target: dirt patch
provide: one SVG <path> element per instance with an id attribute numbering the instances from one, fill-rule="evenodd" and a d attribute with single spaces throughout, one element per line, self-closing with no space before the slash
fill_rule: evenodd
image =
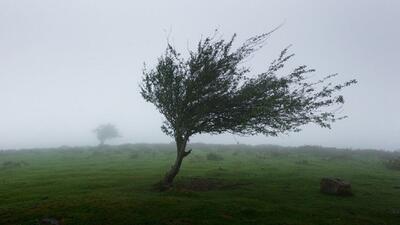
<path id="1" fill-rule="evenodd" d="M 229 189 L 233 189 L 237 188 L 241 186 L 246 186 L 252 184 L 248 182 L 240 182 L 228 181 L 221 179 L 213 178 L 209 178 L 193 177 L 191 178 L 186 178 L 182 180 L 177 181 L 177 182 L 174 187 L 177 190 L 201 191 L 225 190 Z"/>

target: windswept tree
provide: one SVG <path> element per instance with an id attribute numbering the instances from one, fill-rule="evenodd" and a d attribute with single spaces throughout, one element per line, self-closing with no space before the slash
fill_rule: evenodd
<path id="1" fill-rule="evenodd" d="M 144 77 L 140 86 L 142 95 L 145 100 L 154 104 L 165 119 L 161 128 L 163 132 L 175 139 L 177 151 L 175 162 L 161 182 L 163 188 L 169 188 L 180 169 L 183 159 L 190 154 L 191 150 L 186 150 L 187 143 L 192 135 L 208 133 L 212 134 L 229 133 L 243 135 L 250 135 L 263 134 L 267 136 L 275 136 L 281 133 L 294 132 L 300 131 L 302 125 L 314 123 L 326 128 L 330 128 L 330 124 L 346 117 L 337 115 L 336 109 L 344 103 L 344 97 L 338 94 L 343 88 L 355 83 L 355 80 L 337 84 L 330 82 L 337 74 L 325 76 L 320 79 L 314 80 L 307 75 L 315 71 L 304 65 L 298 66 L 288 72 L 282 68 L 295 54 L 288 54 L 288 48 L 283 49 L 279 56 L 266 67 L 266 72 L 250 75 L 251 69 L 243 64 L 255 52 L 264 46 L 265 42 L 272 32 L 250 38 L 237 48 L 233 50 L 233 45 L 236 35 L 227 40 L 214 36 L 203 39 L 199 41 L 195 50 L 189 50 L 187 57 L 183 57 L 169 42 L 165 52 L 159 59 L 154 69 L 144 69 Z"/>
<path id="2" fill-rule="evenodd" d="M 101 124 L 103 125 L 99 125 L 94 131 L 100 143 L 100 147 L 104 145 L 106 140 L 113 139 L 119 137 L 120 137 L 120 135 L 118 129 L 112 124 Z"/>

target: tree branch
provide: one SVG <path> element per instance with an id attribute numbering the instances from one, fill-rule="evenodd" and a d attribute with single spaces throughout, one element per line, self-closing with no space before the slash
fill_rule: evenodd
<path id="1" fill-rule="evenodd" d="M 192 151 L 192 149 L 191 149 L 187 151 L 184 151 L 183 153 L 183 157 L 185 157 L 189 155 Z"/>

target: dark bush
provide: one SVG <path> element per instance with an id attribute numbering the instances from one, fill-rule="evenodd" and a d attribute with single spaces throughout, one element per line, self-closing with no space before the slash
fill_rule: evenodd
<path id="1" fill-rule="evenodd" d="M 7 162 L 3 162 L 2 167 L 2 169 L 10 169 L 21 168 L 22 166 L 26 166 L 29 164 L 23 161 L 18 162 L 10 161 L 5 161 Z"/>
<path id="2" fill-rule="evenodd" d="M 255 156 L 259 159 L 260 159 L 264 160 L 268 158 L 266 154 L 259 153 Z"/>
<path id="3" fill-rule="evenodd" d="M 131 159 L 137 159 L 139 156 L 139 154 L 137 153 L 131 153 L 129 157 Z"/>
<path id="4" fill-rule="evenodd" d="M 400 170 L 400 157 L 392 159 L 390 159 L 385 162 L 386 167 L 390 169 L 396 170 Z"/>
<path id="5" fill-rule="evenodd" d="M 221 161 L 225 159 L 220 155 L 215 153 L 208 153 L 206 157 L 208 159 L 206 160 L 215 161 Z"/>
<path id="6" fill-rule="evenodd" d="M 289 152 L 281 150 L 277 150 L 279 151 L 272 151 L 270 152 L 270 156 L 276 158 L 285 158 L 289 156 Z"/>

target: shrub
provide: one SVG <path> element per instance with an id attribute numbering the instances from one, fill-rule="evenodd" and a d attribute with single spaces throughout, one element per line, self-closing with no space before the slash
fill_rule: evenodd
<path id="1" fill-rule="evenodd" d="M 131 153 L 129 157 L 131 159 L 137 159 L 139 156 L 139 154 L 137 153 Z"/>
<path id="2" fill-rule="evenodd" d="M 23 161 L 18 162 L 10 161 L 5 161 L 7 162 L 3 162 L 2 169 L 10 169 L 21 168 L 22 166 L 26 166 L 29 164 Z"/>
<path id="3" fill-rule="evenodd" d="M 285 158 L 289 156 L 289 152 L 281 150 L 277 150 L 279 151 L 271 151 L 270 153 L 271 157 L 276 158 Z"/>
<path id="4" fill-rule="evenodd" d="M 396 170 L 400 170 L 400 157 L 392 159 L 386 161 L 385 164 L 387 168 Z"/>
<path id="5" fill-rule="evenodd" d="M 224 159 L 221 155 L 214 153 L 208 153 L 206 157 L 208 159 L 206 160 L 215 161 L 222 161 Z"/>

